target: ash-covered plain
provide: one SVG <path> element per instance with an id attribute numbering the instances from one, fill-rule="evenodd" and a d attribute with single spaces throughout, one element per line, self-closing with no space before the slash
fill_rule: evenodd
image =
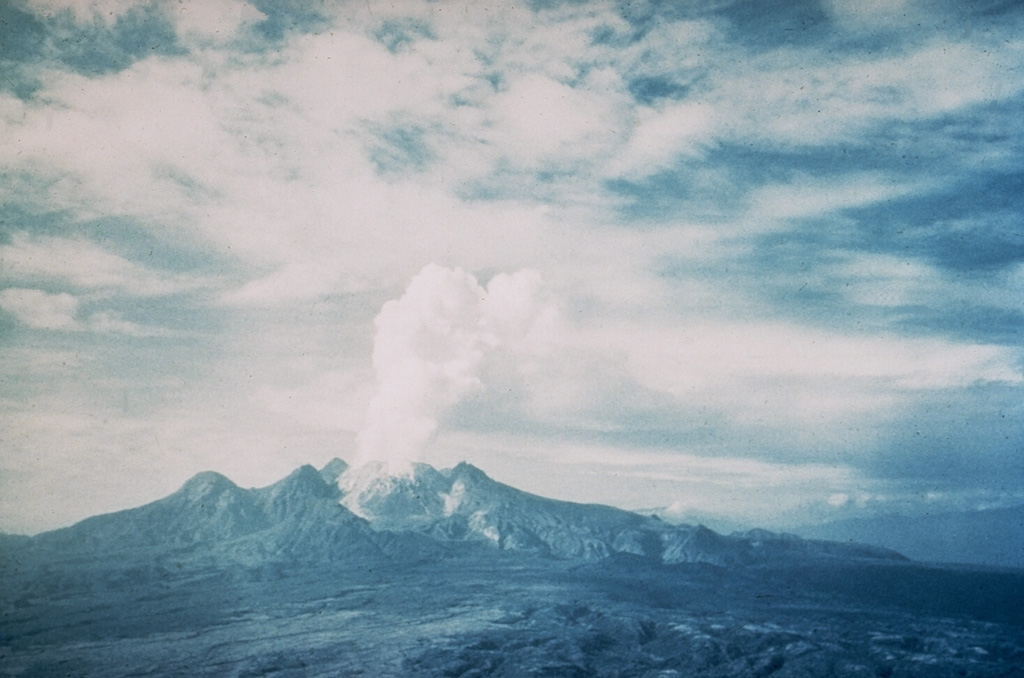
<path id="1" fill-rule="evenodd" d="M 1014 676 L 1024 668 L 1024 571 L 917 563 L 880 547 L 809 540 L 759 530 L 723 536 L 700 526 L 679 526 L 605 506 L 572 504 L 534 496 L 496 482 L 466 463 L 444 471 L 417 464 L 396 474 L 370 465 L 351 469 L 338 459 L 319 471 L 307 465 L 267 488 L 243 489 L 216 473 L 201 473 L 164 500 L 33 537 L 2 538 L 0 675 L 13 676 L 825 676 Z"/>

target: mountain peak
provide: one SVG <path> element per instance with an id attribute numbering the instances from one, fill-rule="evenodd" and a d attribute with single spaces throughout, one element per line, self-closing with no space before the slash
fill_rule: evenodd
<path id="1" fill-rule="evenodd" d="M 276 495 L 286 492 L 307 492 L 322 495 L 329 495 L 330 484 L 322 477 L 322 473 L 309 464 L 301 466 L 286 477 L 265 489 L 273 490 Z"/>
<path id="2" fill-rule="evenodd" d="M 456 466 L 451 469 L 450 475 L 454 478 L 490 479 L 484 471 L 465 461 L 461 461 Z"/>
<path id="3" fill-rule="evenodd" d="M 310 465 L 303 465 L 281 480 L 269 486 L 254 491 L 255 495 L 265 510 L 275 519 L 279 520 L 289 516 L 300 515 L 315 505 L 322 502 L 334 502 L 340 497 L 337 487 L 323 478 L 321 472 Z"/>
<path id="4" fill-rule="evenodd" d="M 336 484 L 339 477 L 350 467 L 345 461 L 337 457 L 334 457 L 318 471 L 323 480 L 329 484 Z"/>
<path id="5" fill-rule="evenodd" d="M 190 498 L 200 497 L 233 489 L 238 490 L 238 486 L 225 476 L 219 473 L 212 471 L 203 471 L 195 475 L 183 484 L 178 493 Z"/>

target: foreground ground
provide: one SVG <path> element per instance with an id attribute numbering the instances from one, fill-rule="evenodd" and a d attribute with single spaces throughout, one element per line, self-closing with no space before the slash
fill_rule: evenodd
<path id="1" fill-rule="evenodd" d="M 349 563 L 328 568 L 281 564 L 255 569 L 210 570 L 185 573 L 134 568 L 64 568 L 47 573 L 21 572 L 6 578 L 3 594 L 0 675 L 11 676 L 661 676 L 1021 676 L 1024 665 L 1024 572 L 957 570 L 908 564 L 818 564 L 803 568 L 734 570 L 706 565 L 655 565 L 625 556 L 588 564 L 514 555 L 475 555 L 471 553 L 414 564 Z"/>

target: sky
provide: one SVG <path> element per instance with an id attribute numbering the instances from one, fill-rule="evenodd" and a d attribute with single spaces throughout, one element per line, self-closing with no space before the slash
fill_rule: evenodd
<path id="1" fill-rule="evenodd" d="M 444 468 L 466 459 L 500 481 L 547 496 L 769 527 L 896 512 L 910 515 L 1021 504 L 1024 495 L 1024 5 L 996 0 L 507 2 L 392 0 L 8 0 L 0 12 L 0 531 L 32 533 L 158 499 L 201 470 L 217 470 L 244 486 L 266 486 L 302 463 L 420 461 Z"/>

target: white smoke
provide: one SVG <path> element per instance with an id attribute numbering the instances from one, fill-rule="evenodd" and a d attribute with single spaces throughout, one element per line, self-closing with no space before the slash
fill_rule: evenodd
<path id="1" fill-rule="evenodd" d="M 395 472 L 418 458 L 422 449 L 438 429 L 440 418 L 462 399 L 485 389 L 483 366 L 488 358 L 504 351 L 512 355 L 536 351 L 555 315 L 554 307 L 541 301 L 541 275 L 529 270 L 495 276 L 484 288 L 473 276 L 463 271 L 430 264 L 413 278 L 401 298 L 386 302 L 375 320 L 376 333 L 372 360 L 376 375 L 376 393 L 370 402 L 365 425 L 358 437 L 357 463 L 384 462 Z"/>

